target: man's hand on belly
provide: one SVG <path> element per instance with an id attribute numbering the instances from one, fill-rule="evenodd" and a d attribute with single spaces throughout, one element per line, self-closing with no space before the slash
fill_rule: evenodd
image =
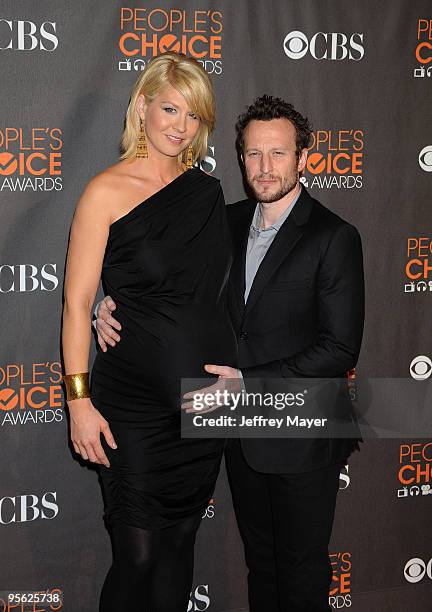
<path id="1" fill-rule="evenodd" d="M 182 403 L 181 408 L 187 413 L 194 413 L 201 414 L 213 411 L 227 404 L 226 397 L 232 398 L 241 392 L 241 377 L 238 370 L 229 366 L 225 366 L 209 364 L 204 366 L 205 370 L 212 374 L 218 375 L 218 381 L 212 385 L 182 395 L 184 399 L 189 401 Z M 208 406 L 204 409 L 195 407 L 194 396 L 202 398 L 204 395 L 207 399 Z"/>
<path id="2" fill-rule="evenodd" d="M 105 296 L 103 300 L 99 302 L 95 311 L 96 318 L 95 326 L 97 333 L 98 342 L 103 351 L 107 352 L 107 344 L 114 347 L 121 339 L 120 335 L 116 333 L 114 329 L 121 330 L 121 325 L 110 313 L 115 310 L 116 305 L 110 296 Z"/>

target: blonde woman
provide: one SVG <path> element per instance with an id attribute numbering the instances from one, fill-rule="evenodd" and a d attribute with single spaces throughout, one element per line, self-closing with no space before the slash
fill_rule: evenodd
<path id="1" fill-rule="evenodd" d="M 66 268 L 63 331 L 64 375 L 71 426 L 71 439 L 76 453 L 99 466 L 104 496 L 104 515 L 113 543 L 113 562 L 102 588 L 100 612 L 137 609 L 155 612 L 185 612 L 192 582 L 194 541 L 204 508 L 212 494 L 219 469 L 224 442 L 216 439 L 182 439 L 180 435 L 180 379 L 203 376 L 203 363 L 237 364 L 236 341 L 227 313 L 225 289 L 231 258 L 223 195 L 219 182 L 194 165 L 206 155 L 207 139 L 214 126 L 214 95 L 209 77 L 197 61 L 175 53 L 166 53 L 150 61 L 133 87 L 127 113 L 120 160 L 91 179 L 81 195 L 73 218 Z M 122 342 L 106 351 L 98 350 L 89 381 L 90 316 L 101 275 L 104 289 L 117 302 L 116 317 L 122 328 Z"/>

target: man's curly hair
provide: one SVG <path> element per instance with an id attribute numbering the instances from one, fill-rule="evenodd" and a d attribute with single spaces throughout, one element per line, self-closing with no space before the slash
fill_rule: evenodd
<path id="1" fill-rule="evenodd" d="M 241 153 L 243 150 L 244 142 L 243 133 L 250 121 L 254 120 L 263 121 L 269 121 L 273 119 L 284 118 L 289 120 L 294 126 L 296 130 L 296 155 L 298 159 L 302 150 L 309 147 L 311 140 L 312 127 L 307 118 L 302 116 L 291 104 L 280 98 L 267 95 L 264 95 L 255 99 L 252 105 L 248 106 L 245 112 L 240 115 L 235 127 L 237 136 L 236 141 L 237 150 Z"/>

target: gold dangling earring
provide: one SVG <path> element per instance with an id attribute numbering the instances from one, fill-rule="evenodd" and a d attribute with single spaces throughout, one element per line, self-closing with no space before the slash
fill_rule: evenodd
<path id="1" fill-rule="evenodd" d="M 144 128 L 144 123 L 141 117 L 140 118 L 140 130 L 138 140 L 136 153 L 136 157 L 141 158 L 148 158 L 148 152 L 147 145 Z"/>
<path id="2" fill-rule="evenodd" d="M 186 166 L 188 170 L 192 168 L 193 166 L 193 148 L 191 144 L 188 147 L 187 151 L 187 155 Z"/>

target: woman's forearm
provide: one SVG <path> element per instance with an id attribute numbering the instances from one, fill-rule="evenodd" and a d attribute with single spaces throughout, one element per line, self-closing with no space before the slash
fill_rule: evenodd
<path id="1" fill-rule="evenodd" d="M 64 374 L 69 374 L 80 373 L 89 371 L 89 356 L 91 336 L 91 308 L 83 304 L 69 303 L 65 300 L 63 311 L 62 338 L 63 355 L 65 370 Z"/>

